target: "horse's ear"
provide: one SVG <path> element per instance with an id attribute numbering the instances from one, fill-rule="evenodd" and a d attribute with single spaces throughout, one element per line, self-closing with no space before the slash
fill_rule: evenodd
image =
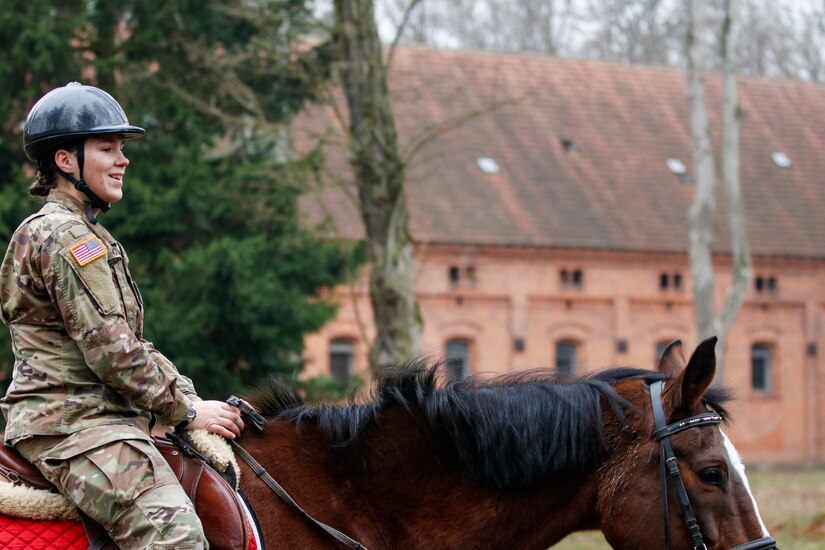
<path id="1" fill-rule="evenodd" d="M 659 360 L 657 367 L 658 371 L 673 377 L 677 376 L 685 369 L 685 359 L 682 350 L 682 344 L 681 340 L 675 340 L 668 344 Z"/>
<path id="2" fill-rule="evenodd" d="M 678 409 L 691 410 L 697 405 L 714 379 L 716 367 L 715 351 L 714 350 L 717 339 L 715 336 L 707 339 L 698 346 L 691 356 L 686 367 L 677 378 L 672 381 L 671 389 L 680 389 L 679 393 L 673 392 L 671 404 L 671 411 Z"/>

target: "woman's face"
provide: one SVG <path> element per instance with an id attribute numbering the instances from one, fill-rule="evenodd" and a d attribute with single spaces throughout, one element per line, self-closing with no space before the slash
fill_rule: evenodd
<path id="1" fill-rule="evenodd" d="M 124 140 L 120 135 L 114 134 L 86 138 L 84 156 L 85 157 L 83 173 L 84 178 L 91 190 L 106 203 L 114 203 L 120 200 L 123 195 L 122 187 L 126 168 L 130 163 L 123 153 Z"/>

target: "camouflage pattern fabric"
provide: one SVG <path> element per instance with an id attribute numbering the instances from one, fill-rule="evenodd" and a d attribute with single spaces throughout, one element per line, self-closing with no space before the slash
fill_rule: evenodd
<path id="1" fill-rule="evenodd" d="M 133 428 L 117 426 L 103 426 L 81 431 L 67 437 L 38 437 L 18 442 L 17 449 L 41 470 L 45 476 L 85 513 L 103 526 L 118 546 L 125 549 L 179 549 L 183 550 L 208 548 L 201 523 L 192 504 L 164 459 L 143 433 Z"/>
<path id="2" fill-rule="evenodd" d="M 7 420 L 5 441 L 12 444 L 19 438 L 36 435 L 66 435 L 92 427 L 108 424 L 130 425 L 147 431 L 152 413 L 164 424 L 173 426 L 183 420 L 196 395 L 190 380 L 178 373 L 173 364 L 142 338 L 143 309 L 141 296 L 128 271 L 128 259 L 120 244 L 99 224 L 93 226 L 87 222 L 81 204 L 65 193 L 54 190 L 41 211 L 25 220 L 14 234 L 0 269 L 0 315 L 10 330 L 15 362 L 11 384 L 0 406 Z M 106 250 L 83 266 L 76 256 L 76 250 L 91 239 Z"/>
<path id="3" fill-rule="evenodd" d="M 84 205 L 62 191 L 52 190 L 42 210 L 26 219 L 13 235 L 0 270 L 0 319 L 9 326 L 15 362 L 11 383 L 0 405 L 7 422 L 4 443 L 15 446 L 80 508 L 103 525 L 123 548 L 206 548 L 202 528 L 188 498 L 148 436 L 152 414 L 165 426 L 181 423 L 197 396 L 190 380 L 179 374 L 174 365 L 143 338 L 143 305 L 141 295 L 130 274 L 124 249 L 100 224 L 92 225 L 85 218 Z"/>

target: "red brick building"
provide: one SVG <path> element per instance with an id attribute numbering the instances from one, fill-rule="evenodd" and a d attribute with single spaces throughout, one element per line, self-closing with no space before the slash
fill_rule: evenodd
<path id="1" fill-rule="evenodd" d="M 470 373 L 500 373 L 538 366 L 582 372 L 618 364 L 653 368 L 658 348 L 679 337 L 689 352 L 697 344 L 687 252 L 687 213 L 693 190 L 685 75 L 677 70 L 540 57 L 403 48 L 396 53 L 391 74 L 396 119 L 403 148 L 417 151 L 408 164 L 407 194 L 418 269 L 417 290 L 423 321 L 423 353 L 461 357 L 455 369 Z M 730 433 L 746 460 L 753 462 L 817 462 L 825 458 L 825 309 L 825 87 L 820 83 L 739 79 L 741 112 L 741 177 L 754 270 L 753 285 L 729 335 L 725 381 L 737 394 Z M 367 341 L 374 335 L 364 281 L 333 292 L 341 306 L 337 319 L 306 340 L 307 374 L 362 372 L 366 369 Z M 357 238 L 363 234 L 357 213 L 344 188 L 331 183 L 306 201 L 312 220 L 332 220 L 340 237 Z M 731 280 L 728 234 L 721 192 L 715 229 L 715 268 L 719 304 Z M 714 139 L 718 144 L 720 81 L 710 77 L 707 91 Z M 326 152 L 333 172 L 344 172 L 341 152 L 330 146 Z M 318 113 L 304 126 L 318 128 L 324 114 Z"/>

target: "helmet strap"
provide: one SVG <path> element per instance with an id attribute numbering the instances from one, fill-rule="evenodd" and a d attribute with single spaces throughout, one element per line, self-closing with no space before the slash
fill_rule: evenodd
<path id="1" fill-rule="evenodd" d="M 86 182 L 83 178 L 84 162 L 85 139 L 81 139 L 77 146 L 77 158 L 80 178 L 78 179 L 59 168 L 52 158 L 52 163 L 56 171 L 69 182 L 73 184 L 76 189 L 86 195 L 91 200 L 86 205 L 85 210 L 86 216 L 90 223 L 97 224 L 97 220 L 92 213 L 92 208 L 96 208 L 105 213 L 110 209 L 111 204 L 104 201 L 91 190 Z"/>

